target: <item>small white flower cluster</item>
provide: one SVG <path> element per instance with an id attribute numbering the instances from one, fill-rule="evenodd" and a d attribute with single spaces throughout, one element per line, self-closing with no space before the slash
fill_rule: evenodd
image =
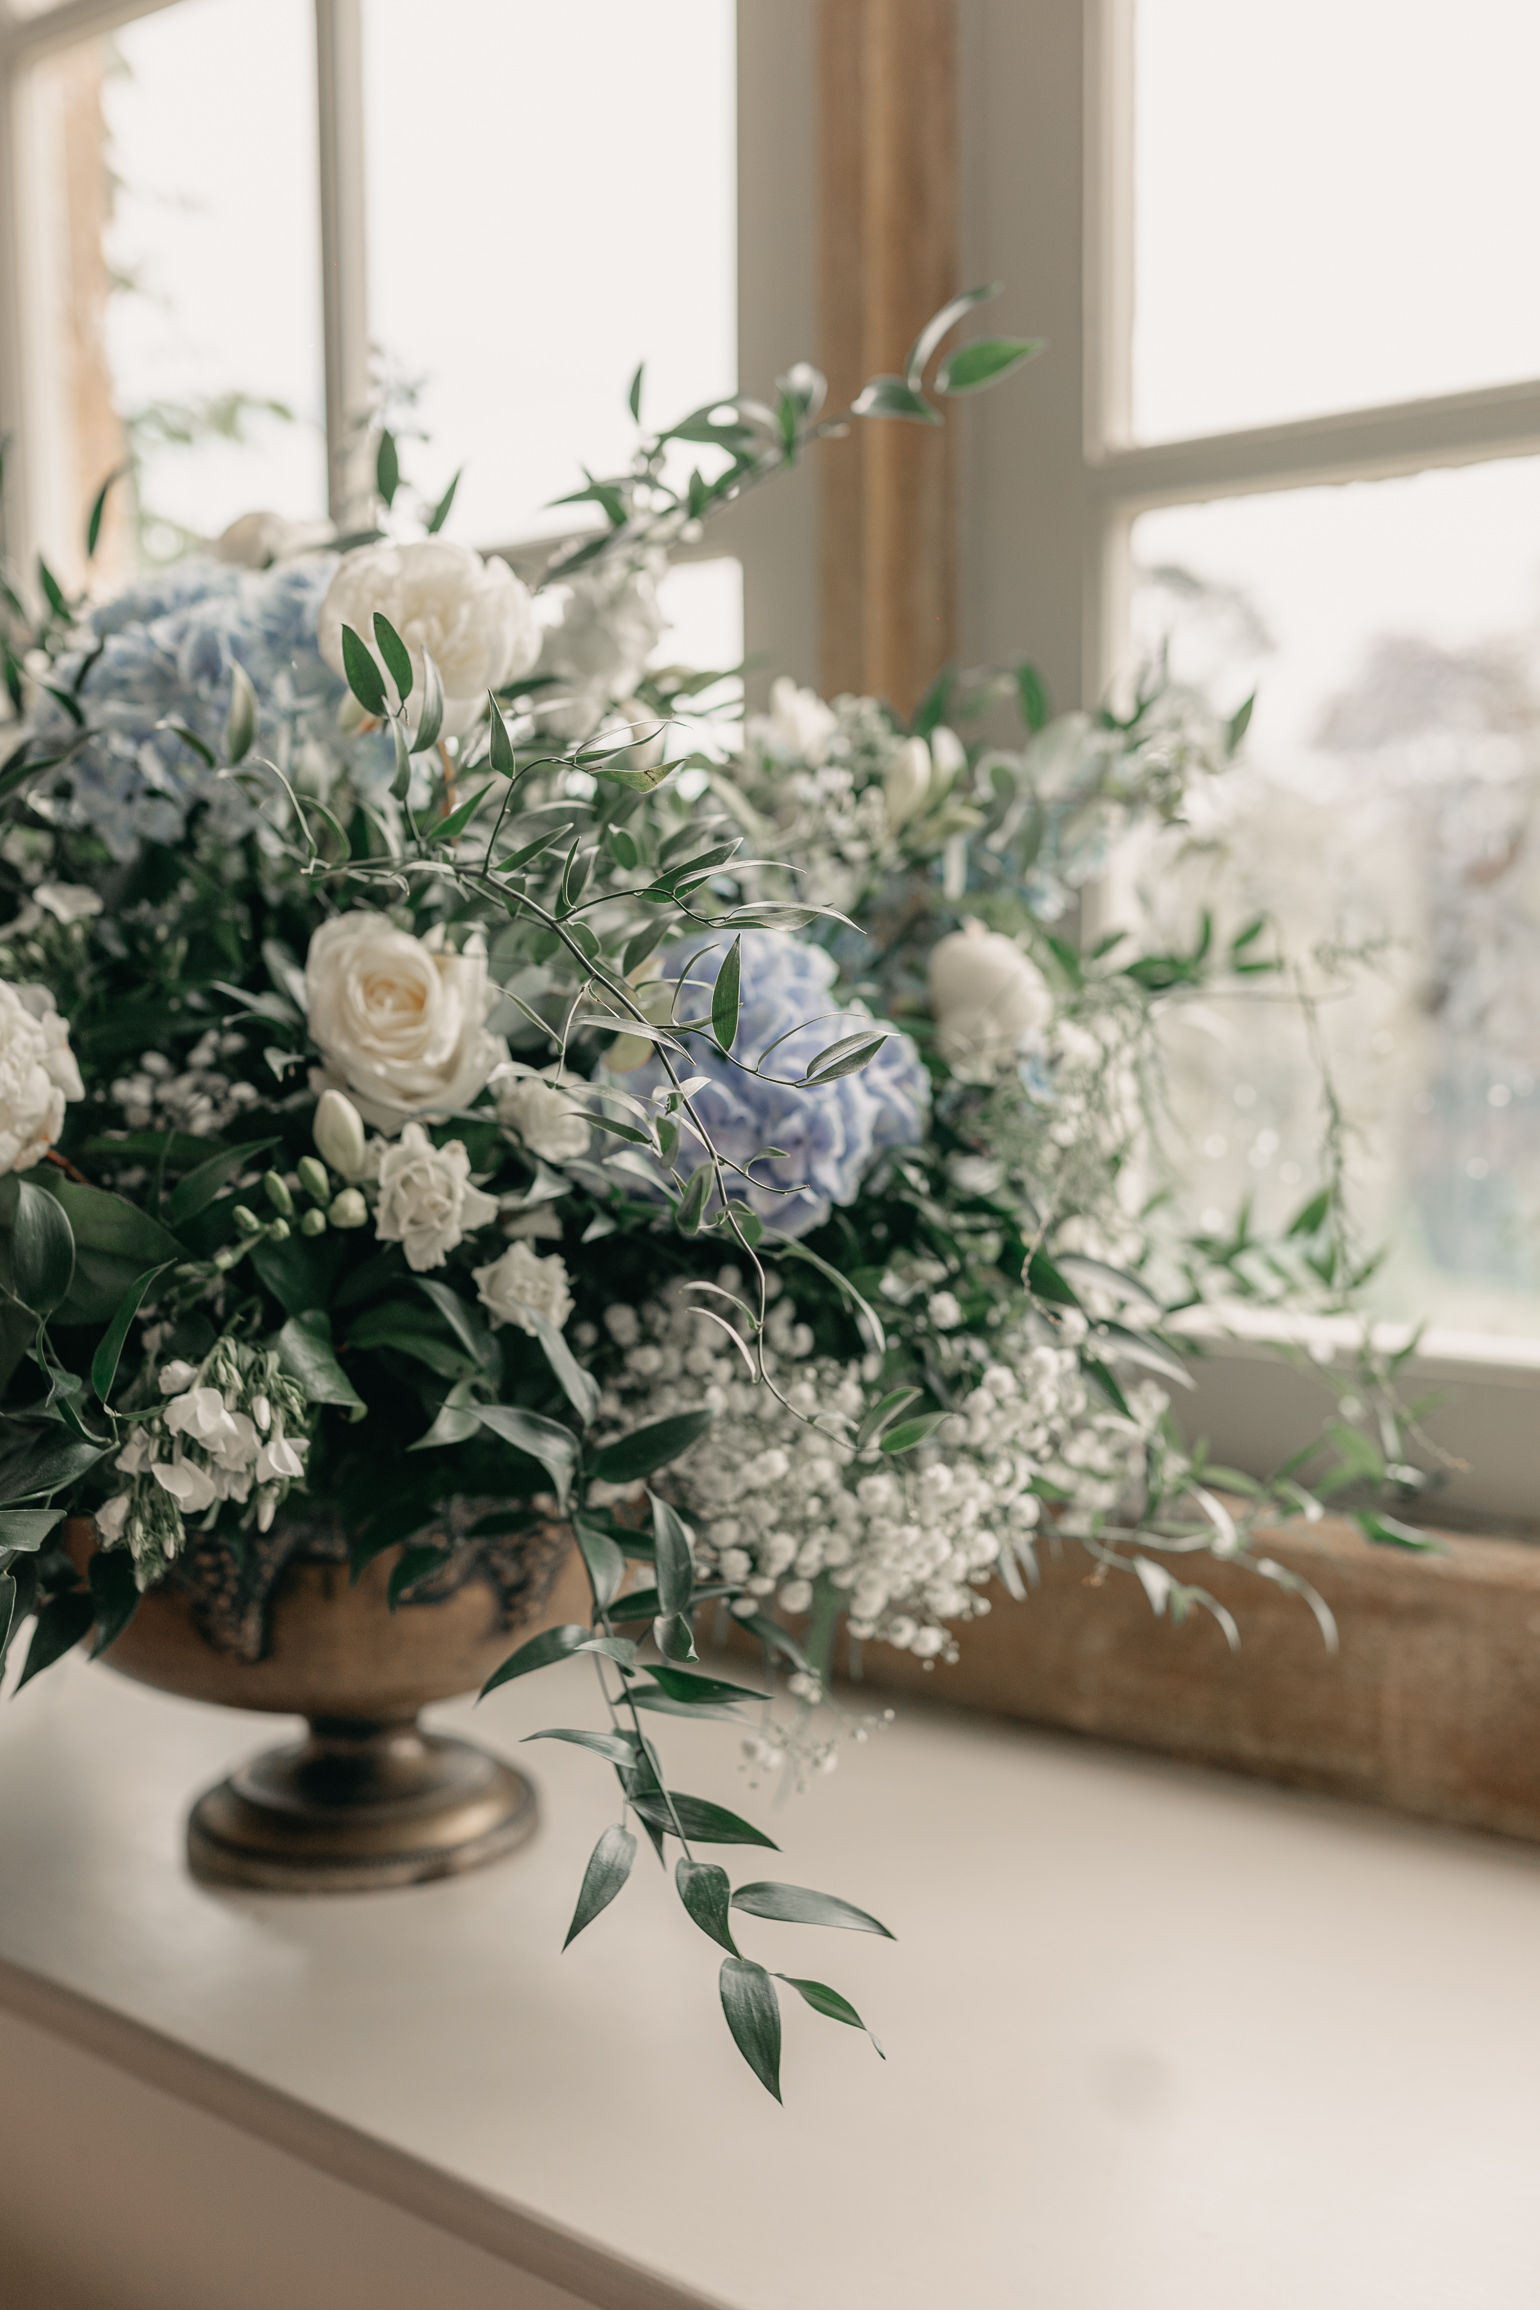
<path id="1" fill-rule="evenodd" d="M 850 1441 L 872 1394 L 861 1365 L 811 1358 L 812 1336 L 785 1298 L 771 1308 L 766 1337 L 766 1364 L 785 1401 L 753 1383 L 742 1358 L 682 1289 L 639 1310 L 619 1304 L 606 1311 L 605 1326 L 623 1353 L 623 1373 L 604 1391 L 601 1427 L 619 1429 L 705 1404 L 719 1414 L 710 1432 L 671 1470 L 668 1481 L 696 1531 L 699 1563 L 746 1590 L 745 1613 L 774 1601 L 791 1615 L 808 1611 L 821 1573 L 841 1592 L 853 1638 L 882 1640 L 925 1659 L 951 1654 L 947 1625 L 989 1610 L 980 1589 L 1001 1561 L 1029 1567 L 1042 1513 L 1039 1485 L 1070 1500 L 1068 1521 L 1112 1509 L 1136 1482 L 1148 1438 L 1167 1407 L 1153 1383 L 1129 1392 L 1132 1421 L 1096 1403 L 1071 1351 L 1021 1326 L 983 1342 L 951 1332 L 935 1346 L 952 1388 L 953 1414 L 928 1442 L 898 1458 L 854 1454 Z"/>
<path id="2" fill-rule="evenodd" d="M 345 1179 L 356 1183 L 330 1206 L 334 1224 L 362 1225 L 369 1214 L 366 1191 L 376 1194 L 375 1231 L 377 1241 L 401 1243 L 408 1265 L 418 1274 L 439 1268 L 461 1242 L 499 1219 L 503 1206 L 471 1181 L 469 1153 L 458 1138 L 437 1147 L 420 1124 L 407 1123 L 396 1140 L 367 1139 L 358 1111 L 342 1092 L 328 1088 L 318 1102 L 313 1130 L 318 1153 Z M 495 1328 L 510 1323 L 533 1335 L 542 1316 L 561 1329 L 573 1308 L 567 1271 L 560 1256 L 538 1257 L 525 1240 L 513 1240 L 497 1259 L 473 1270 L 479 1297 Z M 530 1213 L 515 1211 L 504 1223 L 504 1233 L 526 1233 Z"/>
<path id="3" fill-rule="evenodd" d="M 103 1546 L 129 1546 L 141 1590 L 152 1585 L 183 1545 L 188 1525 L 227 1500 L 247 1504 L 256 1486 L 256 1528 L 266 1532 L 292 1484 L 303 1481 L 309 1444 L 307 1404 L 301 1389 L 281 1371 L 276 1354 L 223 1338 L 198 1365 L 180 1358 L 167 1363 L 157 1374 L 162 1403 L 139 1420 L 113 1464 L 131 1483 L 95 1512 Z"/>
<path id="4" fill-rule="evenodd" d="M 111 1083 L 111 1096 L 122 1110 L 128 1129 L 173 1128 L 197 1137 L 213 1134 L 261 1097 L 258 1089 L 247 1082 L 232 1079 L 218 1063 L 245 1049 L 243 1036 L 211 1028 L 189 1052 L 180 1073 L 160 1051 L 144 1052 L 136 1071 Z"/>

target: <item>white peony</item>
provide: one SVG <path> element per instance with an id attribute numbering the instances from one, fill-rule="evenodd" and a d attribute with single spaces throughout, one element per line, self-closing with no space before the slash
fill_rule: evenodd
<path id="1" fill-rule="evenodd" d="M 51 994 L 39 987 L 18 988 L 0 980 L 0 1173 L 31 1169 L 44 1157 L 62 1129 L 66 1102 L 83 1097 L 83 1084 L 70 1047 L 66 1022 L 55 1011 Z"/>
<path id="2" fill-rule="evenodd" d="M 420 1125 L 408 1124 L 395 1144 L 386 1148 L 381 1158 L 379 1203 L 376 1218 L 377 1238 L 402 1243 L 409 1266 L 417 1273 L 439 1266 L 465 1235 L 489 1223 L 498 1213 L 497 1201 L 470 1184 L 469 1156 L 458 1139 L 436 1149 Z"/>
<path id="3" fill-rule="evenodd" d="M 328 666 L 343 674 L 342 627 L 347 623 L 376 655 L 373 615 L 381 612 L 399 634 L 410 655 L 415 683 L 407 710 L 415 731 L 422 695 L 424 650 L 432 657 L 444 687 L 444 735 L 458 737 L 472 728 L 483 711 L 487 692 L 531 670 L 539 653 L 539 636 L 528 591 L 504 561 L 483 559 L 466 546 L 434 538 L 407 544 L 381 543 L 360 547 L 341 558 L 318 616 L 318 644 Z M 387 694 L 395 701 L 395 686 L 386 673 Z"/>
<path id="4" fill-rule="evenodd" d="M 965 1080 L 984 1082 L 1042 1038 L 1053 1016 L 1052 998 L 1040 970 L 1007 935 L 988 931 L 982 923 L 971 919 L 963 930 L 941 939 L 932 950 L 929 967 L 931 1006 L 938 1025 L 938 1046 L 954 1072 Z"/>
<path id="5" fill-rule="evenodd" d="M 781 676 L 772 683 L 770 695 L 771 713 L 760 725 L 760 737 L 772 753 L 787 759 L 802 761 L 814 769 L 823 763 L 838 722 L 835 712 L 812 689 L 801 688 L 789 677 Z"/>
<path id="6" fill-rule="evenodd" d="M 533 1252 L 526 1241 L 513 1242 L 496 1261 L 473 1271 L 479 1298 L 489 1310 L 494 1327 L 510 1323 L 533 1335 L 536 1315 L 544 1315 L 560 1330 L 573 1308 L 564 1261 L 558 1256 L 541 1257 Z"/>
<path id="7" fill-rule="evenodd" d="M 381 914 L 358 909 L 323 925 L 310 940 L 304 984 L 311 1034 L 363 1118 L 388 1133 L 413 1116 L 441 1116 L 470 1103 L 508 1054 L 505 1042 L 486 1031 L 484 1021 L 493 997 L 482 952 L 455 953 L 398 930 Z"/>
<path id="8" fill-rule="evenodd" d="M 589 1120 L 567 1095 L 539 1076 L 509 1076 L 494 1083 L 499 1124 L 516 1136 L 528 1152 L 553 1164 L 579 1159 L 587 1153 L 591 1136 Z"/>

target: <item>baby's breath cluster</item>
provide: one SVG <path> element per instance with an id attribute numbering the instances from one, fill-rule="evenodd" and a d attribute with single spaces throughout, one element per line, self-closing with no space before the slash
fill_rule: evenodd
<path id="1" fill-rule="evenodd" d="M 784 1293 L 770 1307 L 763 1343 L 770 1388 L 755 1384 L 736 1349 L 696 1295 L 681 1287 L 641 1306 L 613 1305 L 604 1320 L 620 1356 L 599 1414 L 615 1430 L 706 1405 L 719 1415 L 709 1432 L 671 1471 L 668 1484 L 694 1528 L 698 1556 L 706 1572 L 743 1591 L 737 1610 L 747 1617 L 772 1603 L 794 1617 L 812 1610 L 821 1583 L 834 1594 L 857 1641 L 879 1640 L 927 1659 L 952 1655 L 951 1626 L 990 1609 L 983 1587 L 996 1571 L 1033 1573 L 1046 1502 L 1071 1498 L 1086 1517 L 1109 1512 L 1136 1486 L 1167 1399 L 1154 1385 L 1129 1392 L 1129 1419 L 1094 1399 L 1074 1353 L 1030 1319 L 983 1342 L 962 1333 L 934 1343 L 952 1410 L 927 1444 L 900 1457 L 856 1448 L 854 1437 L 874 1392 L 872 1359 L 847 1363 L 813 1354 L 813 1334 Z"/>

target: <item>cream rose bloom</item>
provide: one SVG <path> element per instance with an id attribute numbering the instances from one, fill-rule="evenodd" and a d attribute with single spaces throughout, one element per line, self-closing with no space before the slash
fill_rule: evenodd
<path id="1" fill-rule="evenodd" d="M 83 1097 L 83 1083 L 70 1047 L 67 1024 L 56 1012 L 51 994 L 41 987 L 18 988 L 0 980 L 0 1172 L 18 1172 L 32 1168 L 44 1157 L 62 1129 L 66 1102 Z"/>
<path id="2" fill-rule="evenodd" d="M 932 951 L 929 967 L 931 1006 L 938 1025 L 938 1046 L 952 1069 L 966 1081 L 986 1081 L 1042 1037 L 1052 1019 L 1052 999 L 1042 973 L 1011 939 L 971 919 L 961 931 L 940 940 Z"/>
<path id="3" fill-rule="evenodd" d="M 538 1076 L 509 1076 L 493 1083 L 498 1121 L 534 1156 L 556 1164 L 577 1159 L 587 1154 L 592 1130 L 586 1116 L 565 1093 Z"/>
<path id="4" fill-rule="evenodd" d="M 456 1139 L 437 1149 L 419 1124 L 407 1124 L 397 1142 L 383 1150 L 380 1166 L 380 1190 L 375 1232 L 378 1240 L 402 1242 L 408 1264 L 416 1273 L 440 1266 L 465 1235 L 489 1223 L 497 1214 L 497 1201 L 471 1184 L 469 1157 L 463 1144 Z"/>
<path id="5" fill-rule="evenodd" d="M 573 1306 L 564 1262 L 558 1255 L 539 1257 L 523 1239 L 513 1242 L 496 1261 L 473 1271 L 479 1298 L 488 1309 L 494 1328 L 510 1323 L 533 1335 L 536 1315 L 546 1315 L 559 1331 L 565 1324 Z"/>
<path id="6" fill-rule="evenodd" d="M 541 649 L 529 593 L 505 562 L 495 557 L 486 561 L 469 548 L 434 538 L 403 545 L 380 543 L 358 548 L 341 559 L 318 613 L 318 644 L 323 657 L 336 673 L 343 674 L 342 627 L 347 623 L 374 652 L 374 613 L 381 612 L 401 636 L 411 658 L 414 680 L 408 715 L 415 730 L 421 703 L 424 649 L 432 658 L 444 686 L 444 735 L 464 735 L 478 720 L 488 691 L 531 670 Z M 395 686 L 385 673 L 387 694 L 395 700 Z"/>
<path id="7" fill-rule="evenodd" d="M 305 988 L 310 1033 L 326 1058 L 331 1087 L 342 1087 L 366 1122 L 391 1134 L 409 1118 L 443 1116 L 473 1100 L 497 1066 L 508 1061 L 507 1043 L 487 1031 L 484 1022 L 492 1001 L 484 954 L 470 950 L 459 954 L 396 929 L 382 914 L 358 909 L 323 925 L 312 937 L 306 961 Z"/>

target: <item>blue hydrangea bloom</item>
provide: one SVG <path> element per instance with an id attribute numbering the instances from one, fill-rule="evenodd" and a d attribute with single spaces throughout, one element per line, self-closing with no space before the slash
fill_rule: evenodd
<path id="1" fill-rule="evenodd" d="M 796 1239 L 824 1222 L 834 1205 L 849 1205 L 882 1154 L 920 1142 L 929 1103 L 929 1078 L 912 1040 L 895 1030 L 863 1070 L 816 1087 L 770 1082 L 746 1074 L 702 1035 L 688 1037 L 692 1073 L 708 1080 L 692 1099 L 720 1154 L 746 1167 L 766 1145 L 785 1149 L 785 1156 L 753 1164 L 752 1182 L 734 1178 L 731 1191 L 770 1225 Z M 772 1043 L 764 1066 L 776 1076 L 795 1079 L 821 1051 L 867 1026 L 872 1015 L 856 1001 L 834 1010 L 829 998 L 837 967 L 825 950 L 779 930 L 749 929 L 742 934 L 739 1028 L 733 1051 L 756 1064 Z M 727 947 L 725 943 L 693 963 L 680 1013 L 697 1016 L 706 1010 Z M 668 1079 L 657 1060 L 612 1081 L 645 1099 Z M 674 1167 L 687 1176 L 705 1160 L 704 1150 L 684 1131 Z M 664 963 L 671 977 L 692 961 L 694 945 L 674 948 Z"/>
<path id="2" fill-rule="evenodd" d="M 230 780 L 213 787 L 199 756 L 159 724 L 167 718 L 182 723 L 218 753 L 229 711 L 233 663 L 239 661 L 252 681 L 260 706 L 259 748 L 284 764 L 309 732 L 335 741 L 335 714 L 344 686 L 321 659 L 316 643 L 316 614 L 336 564 L 336 556 L 317 553 L 258 572 L 194 556 L 142 579 L 92 613 L 88 623 L 101 649 L 86 670 L 78 693 L 94 735 L 58 776 L 58 792 L 73 794 L 72 817 L 93 826 L 119 858 L 128 858 L 141 840 L 173 842 L 181 836 L 189 804 L 200 794 L 214 802 L 222 829 L 234 834 L 250 821 L 251 802 Z M 67 739 L 74 727 L 54 702 L 44 696 L 33 722 L 40 734 Z M 89 652 L 61 659 L 55 678 L 59 687 L 70 687 Z"/>

